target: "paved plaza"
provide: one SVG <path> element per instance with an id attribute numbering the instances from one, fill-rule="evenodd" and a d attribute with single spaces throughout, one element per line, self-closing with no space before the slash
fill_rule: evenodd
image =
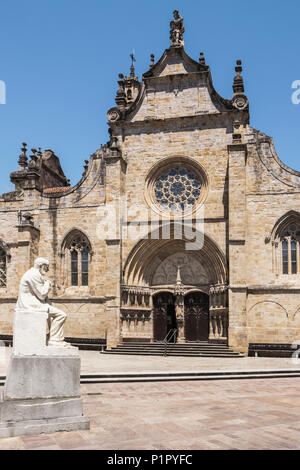
<path id="1" fill-rule="evenodd" d="M 86 431 L 62 432 L 46 435 L 5 438 L 0 439 L 0 449 L 35 449 L 39 450 L 95 449 L 117 450 L 132 449 L 165 450 L 180 449 L 206 449 L 210 450 L 233 449 L 300 449 L 300 378 L 271 378 L 273 379 L 166 382 L 87 384 L 80 385 L 84 404 L 84 414 L 91 420 L 91 429 Z M 100 355 L 96 352 L 82 351 L 82 372 L 120 372 L 144 370 L 166 370 L 172 367 L 176 370 L 202 370 L 227 368 L 242 369 L 299 368 L 299 364 L 293 364 L 290 359 L 243 358 L 226 360 L 222 359 L 176 358 L 132 357 Z M 2 374 L 5 368 L 2 363 Z"/>
<path id="2" fill-rule="evenodd" d="M 0 449 L 51 449 L 55 450 L 82 449 L 122 450 L 127 449 L 169 450 L 174 449 L 205 449 L 210 450 L 233 449 L 300 449 L 300 378 L 292 379 L 236 380 L 197 382 L 163 382 L 128 384 L 96 384 L 82 385 L 81 390 L 84 403 L 84 414 L 91 419 L 91 431 L 60 432 L 46 435 L 6 438 L 0 439 Z"/>

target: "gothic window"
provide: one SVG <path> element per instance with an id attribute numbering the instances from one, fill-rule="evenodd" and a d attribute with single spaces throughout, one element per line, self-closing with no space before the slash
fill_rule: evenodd
<path id="1" fill-rule="evenodd" d="M 91 246 L 86 236 L 79 231 L 73 231 L 68 237 L 64 245 L 64 263 L 65 265 L 63 270 L 65 274 L 64 277 L 68 279 L 68 284 L 72 286 L 88 286 L 89 282 L 89 272 L 91 257 Z"/>
<path id="2" fill-rule="evenodd" d="M 292 223 L 286 228 L 280 238 L 281 245 L 282 267 L 282 274 L 295 274 L 300 273 L 299 259 L 300 253 L 300 223 L 298 227 L 298 225 Z"/>
<path id="3" fill-rule="evenodd" d="M 6 287 L 7 283 L 7 276 L 6 257 L 6 253 L 3 248 L 0 248 L 0 288 L 2 287 Z"/>

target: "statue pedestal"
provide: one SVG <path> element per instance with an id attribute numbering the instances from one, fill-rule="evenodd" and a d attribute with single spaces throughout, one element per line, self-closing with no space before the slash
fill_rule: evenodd
<path id="1" fill-rule="evenodd" d="M 42 312 L 18 313 L 15 318 L 14 329 L 14 345 L 13 354 L 10 359 L 3 395 L 0 399 L 0 437 L 7 437 L 83 429 L 90 429 L 89 420 L 82 413 L 82 400 L 80 396 L 80 359 L 77 348 L 51 347 L 46 347 L 46 323 L 48 315 Z"/>
<path id="2" fill-rule="evenodd" d="M 48 313 L 40 311 L 36 311 L 16 310 L 14 315 L 13 338 L 13 344 L 14 354 L 19 355 L 24 355 L 28 356 L 36 354 L 41 350 L 46 347 L 46 337 Z"/>

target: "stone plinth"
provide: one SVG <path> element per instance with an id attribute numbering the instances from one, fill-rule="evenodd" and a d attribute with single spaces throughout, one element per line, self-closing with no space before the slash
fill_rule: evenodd
<path id="1" fill-rule="evenodd" d="M 61 351 L 61 356 L 11 356 L 3 396 L 0 401 L 0 437 L 5 437 L 32 434 L 37 434 L 47 432 L 66 431 L 80 429 L 89 429 L 89 420 L 82 413 L 82 400 L 80 396 L 80 356 L 62 356 L 63 352 Z"/>
<path id="2" fill-rule="evenodd" d="M 7 377 L 4 389 L 4 400 L 24 399 L 70 397 L 80 397 L 80 359 L 79 355 L 71 357 L 63 356 L 63 351 L 60 356 L 18 356 L 12 355 L 10 359 Z"/>
<path id="3" fill-rule="evenodd" d="M 44 312 L 32 312 L 18 311 L 15 313 L 13 354 L 10 359 L 3 395 L 0 399 L 0 437 L 7 437 L 32 434 L 49 433 L 60 431 L 68 431 L 80 429 L 89 429 L 89 421 L 82 413 L 82 400 L 80 396 L 80 359 L 77 348 L 59 347 L 46 347 L 46 329 L 48 314 Z"/>

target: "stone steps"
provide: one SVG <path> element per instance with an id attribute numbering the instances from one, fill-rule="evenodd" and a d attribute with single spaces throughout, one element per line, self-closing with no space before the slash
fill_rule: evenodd
<path id="1" fill-rule="evenodd" d="M 197 357 L 242 357 L 244 355 L 230 349 L 227 345 L 205 342 L 198 342 L 196 343 L 188 343 L 178 344 L 170 343 L 167 347 L 167 355 L 170 356 Z M 136 355 L 150 356 L 148 355 L 159 356 L 165 354 L 166 346 L 162 343 L 153 343 L 130 342 L 120 344 L 113 348 L 102 352 L 104 354 Z"/>
<path id="2" fill-rule="evenodd" d="M 229 348 L 225 347 L 220 348 L 204 346 L 198 348 L 194 347 L 185 347 L 179 348 L 175 346 L 169 346 L 167 347 L 168 351 L 181 351 L 186 352 L 197 351 L 202 352 L 200 351 L 210 352 L 208 351 L 217 352 L 226 352 L 231 351 Z M 156 351 L 165 350 L 164 346 L 140 348 L 136 346 L 130 347 L 125 347 L 121 345 L 111 349 L 112 350 L 134 351 Z"/>
<path id="3" fill-rule="evenodd" d="M 221 357 L 236 358 L 243 357 L 241 354 L 232 352 L 233 353 L 214 353 L 210 352 L 206 353 L 194 352 L 189 353 L 181 352 L 171 352 L 167 351 L 167 356 L 186 357 L 199 357 L 210 358 L 208 357 L 215 358 Z M 101 353 L 104 354 L 124 355 L 145 356 L 160 356 L 164 355 L 164 351 L 159 352 L 157 351 L 142 352 L 128 351 L 115 351 L 109 350 L 111 351 L 105 351 Z"/>
<path id="4" fill-rule="evenodd" d="M 205 343 L 189 343 L 191 344 L 186 343 L 184 344 L 168 343 L 168 348 L 185 349 L 199 349 L 203 348 L 216 349 L 228 349 L 228 346 L 223 344 Z M 142 349 L 151 348 L 164 348 L 166 344 L 160 343 L 146 343 L 142 345 L 141 343 L 122 343 L 117 346 L 117 347 L 128 348 L 144 348 Z"/>

